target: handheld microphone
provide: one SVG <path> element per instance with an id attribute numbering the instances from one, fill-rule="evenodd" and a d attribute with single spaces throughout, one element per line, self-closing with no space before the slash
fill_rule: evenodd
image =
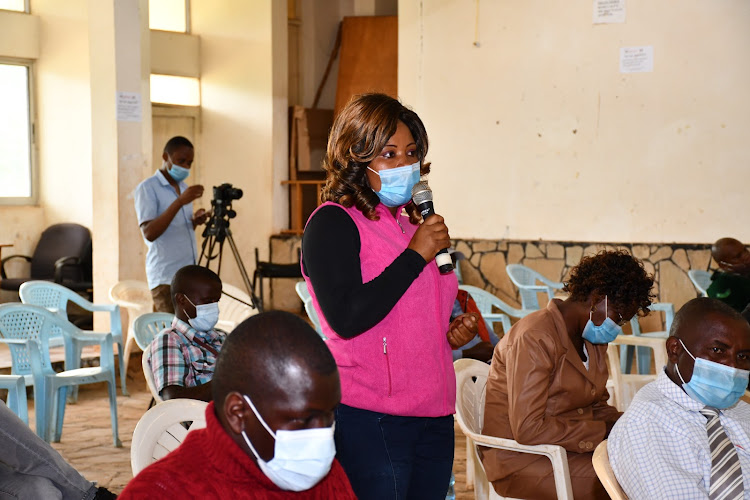
<path id="1" fill-rule="evenodd" d="M 433 202 L 433 197 L 431 189 L 426 181 L 419 181 L 412 189 L 412 200 L 424 219 L 431 215 L 435 214 Z M 447 249 L 441 249 L 434 258 L 441 274 L 446 274 L 452 272 L 454 268 L 449 254 Z"/>

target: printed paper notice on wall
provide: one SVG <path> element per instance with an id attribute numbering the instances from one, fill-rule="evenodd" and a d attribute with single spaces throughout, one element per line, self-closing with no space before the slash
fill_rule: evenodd
<path id="1" fill-rule="evenodd" d="M 625 0 L 593 0 L 593 24 L 616 23 L 625 23 Z"/>
<path id="2" fill-rule="evenodd" d="M 117 108 L 117 121 L 138 122 L 142 122 L 141 97 L 141 93 L 123 92 L 118 91 L 116 94 Z"/>
<path id="3" fill-rule="evenodd" d="M 653 46 L 644 46 L 640 47 L 626 47 L 620 48 L 620 73 L 638 73 L 653 72 Z"/>

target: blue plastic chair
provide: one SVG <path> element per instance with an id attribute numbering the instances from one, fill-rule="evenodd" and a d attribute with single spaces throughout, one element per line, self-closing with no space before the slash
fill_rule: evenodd
<path id="1" fill-rule="evenodd" d="M 141 315 L 136 318 L 133 324 L 133 330 L 135 341 L 139 348 L 145 353 L 156 335 L 163 330 L 170 327 L 175 316 L 173 314 L 162 312 L 153 312 Z"/>
<path id="2" fill-rule="evenodd" d="M 21 285 L 19 292 L 22 303 L 44 307 L 67 321 L 67 306 L 69 301 L 86 310 L 92 312 L 108 312 L 110 316 L 110 331 L 113 341 L 118 347 L 120 380 L 122 395 L 129 396 L 126 386 L 126 364 L 124 360 L 124 348 L 120 310 L 119 306 L 115 304 L 95 304 L 90 302 L 71 290 L 61 285 L 45 281 L 30 281 Z M 66 356 L 66 362 L 71 361 L 65 368 L 80 368 L 81 352 L 85 345 L 95 345 L 99 343 L 98 338 L 94 336 L 88 340 L 74 341 L 72 357 L 69 361 Z M 77 391 L 73 391 L 71 395 L 73 402 L 77 397 Z M 95 332 L 88 332 L 99 336 L 105 333 Z"/>
<path id="3" fill-rule="evenodd" d="M 506 271 L 514 285 L 518 288 L 523 310 L 527 311 L 526 313 L 541 309 L 537 295 L 538 292 L 546 292 L 550 301 L 554 296 L 554 292 L 563 288 L 564 283 L 553 281 L 545 277 L 538 272 L 522 264 L 510 264 L 506 266 Z M 536 283 L 541 281 L 541 285 Z"/>
<path id="4" fill-rule="evenodd" d="M 707 290 L 711 284 L 711 279 L 712 273 L 708 271 L 702 270 L 692 270 L 692 269 L 688 271 L 688 275 L 691 281 L 695 287 L 702 297 L 708 297 Z"/>
<path id="5" fill-rule="evenodd" d="M 45 440 L 59 442 L 61 436 L 68 388 L 94 383 L 107 382 L 108 388 L 114 446 L 122 447 L 118 435 L 117 408 L 112 334 L 85 333 L 66 320 L 44 308 L 27 304 L 11 303 L 0 305 L 0 331 L 4 338 L 0 340 L 8 344 L 10 348 L 14 373 L 27 378 L 26 385 L 33 385 L 36 416 L 36 433 Z M 62 337 L 66 352 L 73 349 L 73 341 L 96 341 L 100 346 L 100 367 L 69 369 L 67 365 L 65 371 L 57 374 L 52 367 L 49 352 L 50 339 L 57 330 Z"/>
<path id="6" fill-rule="evenodd" d="M 459 285 L 459 289 L 464 290 L 469 293 L 474 300 L 487 325 L 489 331 L 494 332 L 493 324 L 498 322 L 502 323 L 504 335 L 508 333 L 511 327 L 511 322 L 510 317 L 521 318 L 530 313 L 532 311 L 525 311 L 514 308 L 486 290 L 470 285 Z M 500 309 L 501 313 L 495 312 L 494 308 Z"/>
<path id="7" fill-rule="evenodd" d="M 665 315 L 665 331 L 659 331 L 642 333 L 637 315 L 630 319 L 630 323 L 633 335 L 654 338 L 666 339 L 668 337 L 675 315 L 674 307 L 672 303 L 654 303 L 649 306 L 650 311 L 657 312 L 663 312 Z M 647 347 L 635 347 L 635 351 L 637 358 L 638 370 L 638 374 L 643 375 L 650 374 L 651 358 L 651 353 L 652 349 Z M 620 360 L 622 373 L 626 374 L 630 373 L 633 358 L 634 346 L 621 345 L 620 348 Z M 661 368 L 657 366 L 657 374 Z"/>
<path id="8" fill-rule="evenodd" d="M 303 302 L 305 310 L 316 331 L 323 340 L 327 340 L 327 337 L 323 333 L 318 316 L 313 304 L 312 297 L 309 292 L 305 281 L 296 282 L 295 288 L 296 292 Z"/>
<path id="9" fill-rule="evenodd" d="M 0 375 L 0 389 L 4 389 L 8 390 L 7 403 L 8 408 L 20 418 L 24 423 L 28 425 L 28 408 L 26 394 L 26 386 L 24 377 L 17 375 Z"/>

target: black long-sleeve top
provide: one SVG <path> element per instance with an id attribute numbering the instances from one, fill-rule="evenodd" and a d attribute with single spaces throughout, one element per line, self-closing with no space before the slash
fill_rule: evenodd
<path id="1" fill-rule="evenodd" d="M 345 211 L 335 206 L 327 206 L 322 208 L 309 220 L 302 239 L 303 270 L 310 279 L 321 310 L 331 328 L 342 338 L 352 338 L 372 328 L 388 314 L 426 265 L 424 258 L 417 252 L 407 248 L 377 277 L 367 283 L 363 283 L 360 258 L 361 240 L 355 223 Z"/>

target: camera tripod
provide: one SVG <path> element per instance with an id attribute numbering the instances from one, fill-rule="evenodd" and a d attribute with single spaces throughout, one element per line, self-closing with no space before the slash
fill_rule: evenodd
<path id="1" fill-rule="evenodd" d="M 204 239 L 201 248 L 201 253 L 197 263 L 201 266 L 204 256 L 206 260 L 205 267 L 210 269 L 210 265 L 212 261 L 217 259 L 217 267 L 216 274 L 220 275 L 224 241 L 228 241 L 230 247 L 243 281 L 251 300 L 251 304 L 229 294 L 222 292 L 232 298 L 261 312 L 263 311 L 260 303 L 255 294 L 243 262 L 239 253 L 231 232 L 228 218 L 219 216 L 214 213 L 207 223 L 204 231 L 202 235 Z M 218 251 L 215 250 L 218 244 Z"/>

